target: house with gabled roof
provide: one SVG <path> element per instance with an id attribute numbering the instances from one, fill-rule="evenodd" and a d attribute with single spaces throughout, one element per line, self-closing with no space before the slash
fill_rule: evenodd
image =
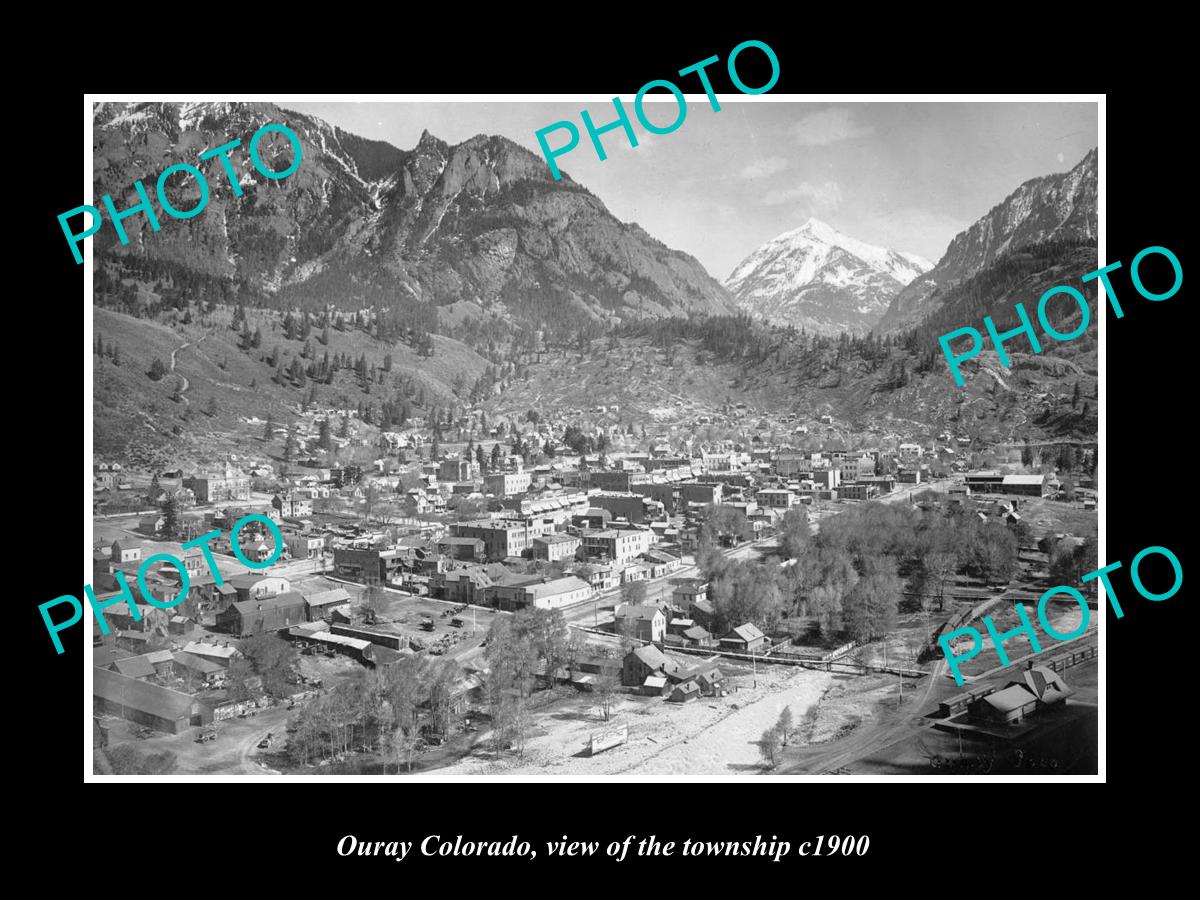
<path id="1" fill-rule="evenodd" d="M 245 601 L 237 601 L 217 615 L 217 627 L 238 637 L 276 631 L 305 622 L 307 608 L 304 597 L 297 592 L 288 591 L 275 597 Z"/>
<path id="2" fill-rule="evenodd" d="M 721 649 L 731 652 L 744 653 L 752 653 L 761 652 L 766 646 L 766 637 L 758 627 L 751 623 L 746 623 L 735 628 L 719 640 Z"/>
<path id="3" fill-rule="evenodd" d="M 614 612 L 618 633 L 627 633 L 634 638 L 655 643 L 661 642 L 666 635 L 667 621 L 665 615 L 660 608 L 646 604 L 619 604 Z"/>
<path id="4" fill-rule="evenodd" d="M 650 644 L 632 649 L 622 660 L 622 684 L 626 686 L 642 686 L 650 676 L 659 675 L 669 676 L 680 668 L 678 664 L 669 658 L 656 646 Z"/>

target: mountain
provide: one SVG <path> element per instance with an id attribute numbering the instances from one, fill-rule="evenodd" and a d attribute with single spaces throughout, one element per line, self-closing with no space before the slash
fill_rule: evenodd
<path id="1" fill-rule="evenodd" d="M 724 283 L 740 305 L 753 318 L 804 329 L 817 334 L 832 335 L 840 333 L 865 334 L 880 320 L 895 295 L 908 283 L 933 267 L 932 263 L 916 255 L 874 246 L 847 236 L 812 217 L 802 227 L 777 236 L 743 259 Z"/>
<path id="2" fill-rule="evenodd" d="M 636 224 L 619 222 L 598 198 L 566 176 L 555 182 L 544 160 L 503 137 L 478 135 L 453 146 L 426 132 L 411 151 L 358 137 L 315 118 L 264 103 L 105 103 L 94 108 L 95 194 L 111 193 L 118 208 L 128 208 L 135 178 L 151 185 L 160 170 L 176 162 L 195 163 L 200 152 L 236 139 L 243 143 L 231 156 L 244 196 L 235 197 L 217 160 L 199 163 L 210 183 L 210 201 L 202 213 L 184 221 L 160 214 L 161 230 L 152 233 L 142 214 L 124 220 L 132 242 L 122 248 L 109 225 L 95 237 L 102 264 L 115 265 L 126 275 L 182 271 L 195 289 L 228 301 L 230 286 L 252 305 L 358 308 L 367 305 L 468 309 L 518 324 L 568 328 L 598 320 L 730 312 L 734 301 L 695 259 L 658 242 Z M 266 180 L 251 165 L 247 144 L 252 133 L 266 123 L 284 123 L 298 135 L 303 155 L 299 170 L 282 180 Z M 265 164 L 280 171 L 292 160 L 287 140 L 275 133 L 263 142 Z M 173 177 L 169 191 L 173 206 L 190 210 L 200 198 L 191 178 Z"/>
<path id="3" fill-rule="evenodd" d="M 1097 236 L 1097 152 L 1094 148 L 1068 172 L 1044 176 L 1027 181 L 970 227 L 956 236 L 937 265 L 910 283 L 893 298 L 876 331 L 885 334 L 911 327 L 940 309 L 946 291 L 992 265 L 1007 254 L 1029 245 L 1059 241 L 1095 243 Z"/>

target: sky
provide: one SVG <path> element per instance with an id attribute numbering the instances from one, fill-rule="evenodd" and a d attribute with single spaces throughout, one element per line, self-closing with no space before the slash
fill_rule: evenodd
<path id="1" fill-rule="evenodd" d="M 555 160 L 564 172 L 596 194 L 619 220 L 636 223 L 669 246 L 696 256 L 714 278 L 724 281 L 741 260 L 767 241 L 815 217 L 854 238 L 938 261 L 953 238 L 1028 179 L 1069 169 L 1099 142 L 1095 103 L 1032 102 L 920 103 L 806 103 L 721 95 L 717 112 L 702 93 L 689 103 L 683 123 L 670 135 L 651 135 L 637 122 L 631 97 L 621 96 L 639 142 L 632 148 L 621 128 L 601 135 L 608 159 L 599 161 L 581 121 L 580 111 L 587 108 L 597 128 L 616 119 L 611 100 L 564 102 L 285 102 L 280 105 L 324 119 L 352 133 L 411 150 L 424 129 L 453 145 L 480 133 L 503 135 L 541 156 L 535 131 L 565 119 L 574 123 L 582 135 L 577 148 Z M 664 128 L 679 111 L 670 93 L 648 94 L 645 109 L 650 121 Z M 547 135 L 552 148 L 567 142 L 566 130 Z"/>

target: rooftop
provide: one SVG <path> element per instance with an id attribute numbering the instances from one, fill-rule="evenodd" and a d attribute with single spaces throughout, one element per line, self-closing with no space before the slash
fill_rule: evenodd
<path id="1" fill-rule="evenodd" d="M 191 696 L 98 667 L 93 667 L 93 696 L 169 720 L 176 720 L 189 715 L 195 700 Z"/>
<path id="2" fill-rule="evenodd" d="M 278 609 L 305 605 L 305 598 L 297 592 L 290 591 L 274 597 L 261 599 L 235 602 L 231 605 L 239 614 L 246 615 Z"/>

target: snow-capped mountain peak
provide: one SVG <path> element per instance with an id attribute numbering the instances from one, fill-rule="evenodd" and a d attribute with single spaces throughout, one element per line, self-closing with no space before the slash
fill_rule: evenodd
<path id="1" fill-rule="evenodd" d="M 739 305 L 755 317 L 792 325 L 822 334 L 865 333 L 882 317 L 892 297 L 907 283 L 933 267 L 933 263 L 917 255 L 876 246 L 846 235 L 818 219 L 810 218 L 804 225 L 773 238 L 741 262 L 726 281 L 726 286 L 738 299 Z"/>

